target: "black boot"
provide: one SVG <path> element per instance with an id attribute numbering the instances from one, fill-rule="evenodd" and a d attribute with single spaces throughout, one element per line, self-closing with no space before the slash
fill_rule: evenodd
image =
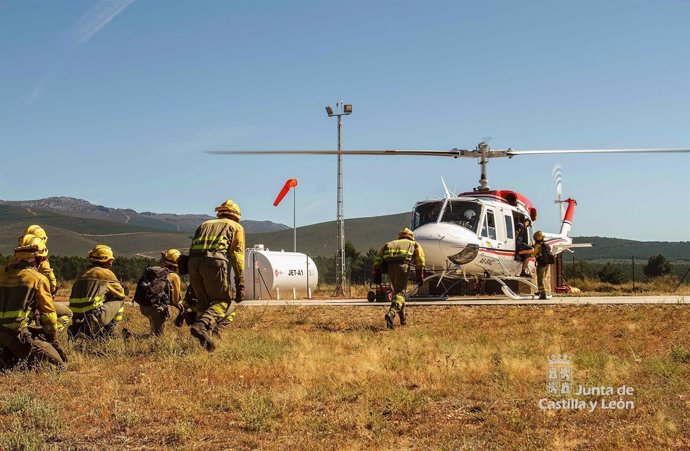
<path id="1" fill-rule="evenodd" d="M 192 336 L 198 339 L 200 343 L 208 352 L 212 352 L 215 350 L 216 346 L 212 339 L 210 334 L 202 324 L 196 323 L 190 328 L 190 332 Z"/>
<path id="2" fill-rule="evenodd" d="M 401 326 L 407 325 L 406 324 L 406 316 L 403 312 L 399 312 L 399 317 Z"/>
<path id="3" fill-rule="evenodd" d="M 385 317 L 386 324 L 387 328 L 391 330 L 394 329 L 392 318 L 387 314 Z"/>

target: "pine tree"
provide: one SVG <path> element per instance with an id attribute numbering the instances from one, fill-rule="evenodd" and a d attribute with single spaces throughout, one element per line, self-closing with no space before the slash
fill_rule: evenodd
<path id="1" fill-rule="evenodd" d="M 643 267 L 643 271 L 645 275 L 649 278 L 655 278 L 664 275 L 672 273 L 672 265 L 663 255 L 659 254 L 648 259 L 648 263 Z"/>

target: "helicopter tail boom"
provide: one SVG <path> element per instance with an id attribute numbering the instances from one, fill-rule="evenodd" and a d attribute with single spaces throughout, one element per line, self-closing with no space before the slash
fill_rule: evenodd
<path id="1" fill-rule="evenodd" d="M 560 202 L 569 204 L 568 205 L 564 216 L 562 220 L 562 223 L 559 235 L 562 237 L 568 237 L 572 226 L 572 222 L 574 214 L 575 207 L 577 203 L 574 199 L 570 198 Z"/>

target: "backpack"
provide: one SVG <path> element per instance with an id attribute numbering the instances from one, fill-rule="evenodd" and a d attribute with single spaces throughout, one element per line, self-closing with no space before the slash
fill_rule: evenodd
<path id="1" fill-rule="evenodd" d="M 172 290 L 172 284 L 167 276 L 172 272 L 170 269 L 158 266 L 147 267 L 142 276 L 138 281 L 133 300 L 140 305 L 147 306 L 166 306 L 171 304 Z"/>
<path id="2" fill-rule="evenodd" d="M 538 265 L 549 265 L 555 263 L 555 257 L 551 250 L 551 247 L 545 243 L 541 243 L 539 254 L 536 259 Z"/>

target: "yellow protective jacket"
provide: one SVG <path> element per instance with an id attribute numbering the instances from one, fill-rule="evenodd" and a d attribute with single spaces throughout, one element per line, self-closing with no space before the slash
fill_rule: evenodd
<path id="1" fill-rule="evenodd" d="M 189 254 L 190 258 L 197 256 L 220 257 L 229 259 L 232 268 L 236 277 L 243 278 L 244 266 L 245 236 L 243 227 L 235 221 L 225 218 L 219 218 L 204 222 L 197 229 L 192 241 Z"/>
<path id="2" fill-rule="evenodd" d="M 26 330 L 31 319 L 37 310 L 40 314 L 40 323 L 47 334 L 52 335 L 57 331 L 57 316 L 50 291 L 49 280 L 27 262 L 14 262 L 0 269 L 0 326 L 17 331 Z"/>
<path id="3" fill-rule="evenodd" d="M 49 280 L 50 286 L 50 290 L 51 294 L 56 295 L 58 287 L 57 286 L 57 281 L 53 271 L 47 258 L 41 262 L 38 268 L 38 271 L 45 276 Z"/>
<path id="4" fill-rule="evenodd" d="M 69 303 L 70 308 L 76 316 L 82 315 L 103 305 L 104 302 L 116 300 L 125 300 L 125 294 L 124 289 L 113 272 L 109 269 L 98 266 L 91 266 L 78 277 L 74 283 L 71 293 Z"/>
<path id="5" fill-rule="evenodd" d="M 167 277 L 171 283 L 172 287 L 171 300 L 170 299 L 171 304 L 177 306 L 181 306 L 181 280 L 179 275 L 174 272 L 170 272 Z"/>
<path id="6" fill-rule="evenodd" d="M 402 238 L 387 242 L 380 251 L 374 263 L 379 263 L 382 261 L 389 263 L 400 262 L 409 264 L 413 262 L 419 271 L 425 267 L 425 255 L 422 247 L 413 240 Z"/>

